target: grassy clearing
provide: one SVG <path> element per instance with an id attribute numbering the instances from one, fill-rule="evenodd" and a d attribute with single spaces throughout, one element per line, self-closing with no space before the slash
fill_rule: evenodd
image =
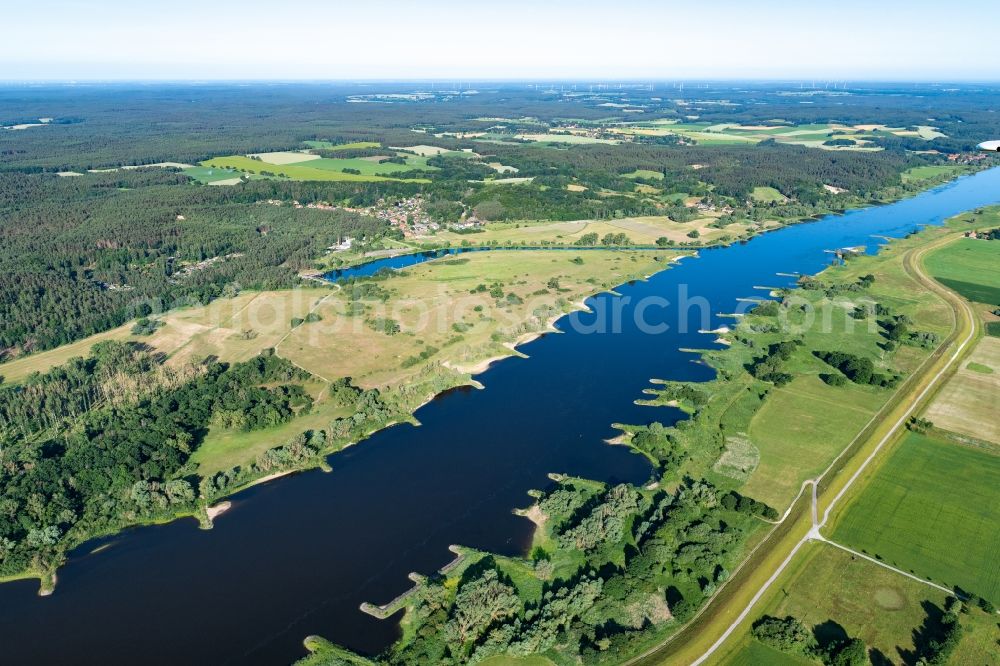
<path id="1" fill-rule="evenodd" d="M 973 448 L 956 445 L 924 435 L 909 433 L 865 488 L 840 516 L 832 532 L 833 538 L 896 566 L 949 587 L 958 586 L 994 601 L 1000 601 L 1000 565 L 995 555 L 1000 549 L 1000 509 L 995 500 L 996 479 L 1000 477 L 1000 457 Z"/>
<path id="2" fill-rule="evenodd" d="M 752 194 L 752 199 L 756 202 L 766 203 L 775 202 L 784 202 L 787 200 L 785 196 L 781 194 L 778 190 L 772 187 L 754 187 Z"/>
<path id="3" fill-rule="evenodd" d="M 184 174 L 203 184 L 214 184 L 226 182 L 235 179 L 239 179 L 243 174 L 237 170 L 202 166 L 197 166 L 188 168 L 182 170 Z"/>
<path id="4" fill-rule="evenodd" d="M 927 257 L 925 264 L 930 274 L 940 282 L 969 300 L 990 305 L 1000 305 L 1000 271 L 996 270 L 1000 263 L 1000 242 L 963 238 L 934 252 Z"/>
<path id="5" fill-rule="evenodd" d="M 984 337 L 979 342 L 970 358 L 948 381 L 927 411 L 926 417 L 939 427 L 976 438 L 1000 444 L 1000 420 L 996 417 L 1000 409 L 1000 338 Z"/>
<path id="6" fill-rule="evenodd" d="M 416 376 L 429 367 L 449 366 L 463 370 L 479 369 L 485 360 L 509 355 L 512 351 L 503 344 L 545 330 L 548 319 L 572 308 L 572 304 L 595 292 L 663 269 L 671 253 L 591 251 L 584 254 L 582 263 L 574 263 L 574 253 L 535 251 L 473 253 L 459 258 L 445 258 L 411 267 L 380 286 L 387 291 L 387 305 L 377 300 L 361 301 L 364 312 L 350 315 L 347 294 L 335 293 L 316 310 L 323 320 L 294 329 L 278 349 L 283 355 L 327 379 L 351 375 L 357 384 L 367 387 L 396 385 Z M 395 335 L 374 332 L 368 323 L 379 318 L 397 321 L 401 330 Z M 550 279 L 558 281 L 558 290 L 549 286 Z M 496 285 L 499 298 L 488 293 Z M 414 362 L 423 352 L 426 357 Z"/>
<path id="7" fill-rule="evenodd" d="M 329 170 L 312 166 L 316 161 L 308 162 L 309 166 L 297 164 L 274 165 L 255 160 L 242 156 L 217 157 L 201 163 L 204 167 L 234 170 L 260 176 L 264 170 L 279 177 L 305 181 L 340 181 L 373 182 L 399 180 L 375 175 L 356 174 L 344 173 L 338 170 Z M 430 182 L 425 179 L 413 179 L 407 182 Z M 398 167 L 403 165 L 392 165 Z"/>
<path id="8" fill-rule="evenodd" d="M 498 655 L 487 659 L 480 662 L 481 666 L 551 666 L 555 663 L 549 659 L 540 655 L 535 655 L 523 657 L 517 657 L 505 655 Z"/>
<path id="9" fill-rule="evenodd" d="M 322 382 L 313 382 L 307 387 L 309 392 L 317 401 L 308 414 L 304 414 L 278 426 L 247 432 L 236 430 L 211 428 L 191 457 L 191 461 L 197 464 L 199 474 L 208 475 L 231 468 L 255 459 L 269 449 L 284 442 L 307 430 L 319 430 L 327 428 L 335 418 L 350 416 L 350 409 L 332 404 L 327 398 L 324 390 L 327 385 Z"/>
<path id="10" fill-rule="evenodd" d="M 474 234 L 461 234 L 445 231 L 426 238 L 435 242 L 446 241 L 453 244 L 530 246 L 535 245 L 572 245 L 586 234 L 596 233 L 599 239 L 608 234 L 625 233 L 632 243 L 639 245 L 654 245 L 659 238 L 666 238 L 678 244 L 694 242 L 688 234 L 693 231 L 698 231 L 697 241 L 702 243 L 715 241 L 727 237 L 733 239 L 750 232 L 750 226 L 742 224 L 731 224 L 722 229 L 710 227 L 718 216 L 708 216 L 686 223 L 676 222 L 665 216 L 647 216 L 605 220 L 588 220 L 534 224 L 524 223 L 490 223 L 485 232 Z"/>
<path id="11" fill-rule="evenodd" d="M 664 176 L 663 172 L 644 169 L 639 169 L 629 173 L 622 174 L 623 177 L 633 179 L 638 178 L 654 180 L 663 180 Z"/>
<path id="12" fill-rule="evenodd" d="M 34 372 L 44 373 L 54 367 L 62 364 L 75 357 L 84 357 L 88 355 L 93 345 L 106 340 L 125 340 L 130 338 L 131 323 L 123 326 L 101 333 L 46 351 L 30 355 L 0 364 L 0 375 L 5 383 L 15 383 L 21 381 Z"/>
<path id="13" fill-rule="evenodd" d="M 131 336 L 131 323 L 57 348 L 22 358 L 0 365 L 0 375 L 13 382 L 20 381 L 33 372 L 45 372 L 75 357 L 86 357 L 94 345 L 107 339 L 142 342 L 171 357 L 169 362 L 178 364 L 214 355 L 227 362 L 246 360 L 265 348 L 275 346 L 289 329 L 291 317 L 304 317 L 317 301 L 332 292 L 327 288 L 307 288 L 303 289 L 269 292 L 246 292 L 232 299 L 218 299 L 207 306 L 176 309 L 158 318 L 165 324 L 150 336 Z"/>

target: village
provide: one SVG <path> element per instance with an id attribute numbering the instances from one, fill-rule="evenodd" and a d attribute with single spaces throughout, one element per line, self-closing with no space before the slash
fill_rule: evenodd
<path id="1" fill-rule="evenodd" d="M 288 204 L 298 209 L 302 208 L 332 211 L 340 210 L 376 218 L 387 222 L 401 232 L 405 238 L 417 238 L 432 235 L 441 229 L 442 225 L 434 221 L 426 211 L 423 196 L 418 195 L 396 200 L 379 199 L 373 206 L 363 207 L 340 206 L 324 202 L 318 202 L 303 204 L 295 199 Z M 485 225 L 473 213 L 457 222 L 447 225 L 452 231 L 468 231 Z M 330 250 L 350 250 L 352 239 L 347 238 L 338 245 L 332 246 Z M 266 205 L 281 206 L 287 203 L 279 199 L 269 199 L 261 202 Z"/>

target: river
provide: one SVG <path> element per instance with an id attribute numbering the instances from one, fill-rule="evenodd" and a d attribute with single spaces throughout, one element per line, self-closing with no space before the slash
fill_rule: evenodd
<path id="1" fill-rule="evenodd" d="M 896 237 L 964 211 L 1000 201 L 1000 168 L 994 168 L 896 203 L 782 228 L 741 244 L 706 251 L 650 278 L 589 299 L 593 313 L 574 313 L 556 323 L 563 334 L 545 336 L 520 348 L 531 358 L 503 360 L 478 377 L 486 389 L 453 389 L 417 411 L 421 426 L 397 425 L 329 458 L 333 472 L 310 471 L 258 486 L 233 497 L 233 506 L 210 531 L 198 530 L 193 520 L 137 529 L 76 549 L 60 572 L 54 596 L 38 598 L 36 580 L 0 585 L 0 662 L 16 664 L 227 664 L 286 664 L 304 654 L 301 640 L 315 633 L 367 653 L 378 652 L 397 637 L 397 624 L 372 618 L 357 610 L 361 601 L 384 603 L 411 585 L 407 572 L 431 572 L 451 560 L 447 545 L 455 543 L 508 554 L 522 553 L 531 539 L 532 523 L 510 512 L 531 502 L 525 491 L 547 485 L 550 471 L 612 481 L 644 482 L 649 476 L 647 461 L 622 447 L 607 446 L 603 440 L 616 434 L 611 423 L 672 423 L 682 415 L 676 409 L 635 406 L 650 378 L 707 380 L 713 371 L 683 349 L 712 347 L 712 335 L 677 328 L 677 305 L 646 310 L 646 323 L 670 322 L 670 329 L 652 335 L 635 324 L 635 309 L 645 297 L 663 297 L 675 304 L 683 290 L 712 304 L 708 329 L 732 322 L 717 315 L 734 311 L 742 298 L 766 295 L 755 286 L 790 286 L 795 279 L 777 274 L 815 273 L 832 261 L 828 249 L 881 243 L 872 235 Z M 621 327 L 595 333 L 607 312 L 621 312 Z"/>

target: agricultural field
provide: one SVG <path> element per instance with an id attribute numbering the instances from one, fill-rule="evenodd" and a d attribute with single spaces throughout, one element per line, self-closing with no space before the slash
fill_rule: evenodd
<path id="1" fill-rule="evenodd" d="M 373 182 L 399 180 L 385 175 L 416 170 L 436 170 L 427 164 L 427 156 L 408 155 L 387 150 L 386 158 L 395 157 L 405 159 L 405 164 L 381 161 L 375 158 L 324 158 L 315 154 L 304 152 L 284 151 L 251 155 L 214 158 L 201 163 L 202 169 L 220 169 L 228 173 L 246 173 L 260 177 L 281 177 L 296 180 Z M 427 183 L 427 179 L 412 179 L 411 182 Z"/>
<path id="2" fill-rule="evenodd" d="M 873 151 L 881 148 L 871 145 L 871 139 L 880 136 L 918 137 L 927 141 L 942 135 L 932 128 L 922 126 L 912 129 L 887 127 L 883 125 L 847 125 L 832 123 L 752 125 L 727 123 L 675 122 L 668 119 L 649 122 L 630 123 L 609 128 L 610 131 L 625 135 L 652 136 L 676 135 L 693 140 L 700 145 L 734 145 L 754 143 L 770 139 L 783 143 L 832 150 Z"/>
<path id="3" fill-rule="evenodd" d="M 1000 547 L 1000 509 L 995 500 L 996 479 L 1000 477 L 1000 456 L 977 448 L 955 444 L 934 436 L 908 433 L 857 497 L 840 515 L 830 534 L 836 541 L 865 552 L 895 566 L 948 587 L 957 586 L 995 602 L 1000 600 L 1000 568 L 996 555 Z"/>
<path id="4" fill-rule="evenodd" d="M 927 411 L 926 416 L 937 427 L 1000 445 L 1000 419 L 995 418 L 1000 412 L 1000 338 L 984 337 L 978 343 L 973 353 L 948 381 Z"/>
<path id="5" fill-rule="evenodd" d="M 547 144 L 567 144 L 576 145 L 599 144 L 606 144 L 611 145 L 619 143 L 617 140 L 593 137 L 582 134 L 569 133 L 554 131 L 546 133 L 519 134 L 515 137 L 522 140 Z"/>
<path id="6" fill-rule="evenodd" d="M 978 239 L 963 238 L 932 253 L 925 259 L 925 265 L 932 276 L 940 282 L 969 300 L 991 306 L 1000 306 L 1000 273 L 997 269 L 1000 264 L 1000 241 L 990 241 Z"/>
<path id="7" fill-rule="evenodd" d="M 774 390 L 751 422 L 748 437 L 759 452 L 759 464 L 742 490 L 751 496 L 783 510 L 797 494 L 802 482 L 821 473 L 833 458 L 849 445 L 857 433 L 861 431 L 887 397 L 885 391 L 851 384 L 834 388 L 823 383 L 816 375 L 827 370 L 817 366 L 809 375 L 798 377 L 786 386 Z"/>

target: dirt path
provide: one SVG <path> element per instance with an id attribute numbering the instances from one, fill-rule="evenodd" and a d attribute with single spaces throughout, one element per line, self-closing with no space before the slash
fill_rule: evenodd
<path id="1" fill-rule="evenodd" d="M 299 369 L 328 383 L 332 383 L 329 379 L 324 377 L 313 371 L 300 365 L 294 361 L 281 355 L 279 351 L 280 346 L 291 334 L 295 328 L 291 328 L 275 343 L 274 348 L 275 355 L 286 360 Z M 329 298 L 335 294 L 340 293 L 342 289 L 341 285 L 337 283 L 332 283 L 336 290 L 324 296 L 316 302 L 316 304 L 311 308 L 307 314 L 312 314 Z"/>

